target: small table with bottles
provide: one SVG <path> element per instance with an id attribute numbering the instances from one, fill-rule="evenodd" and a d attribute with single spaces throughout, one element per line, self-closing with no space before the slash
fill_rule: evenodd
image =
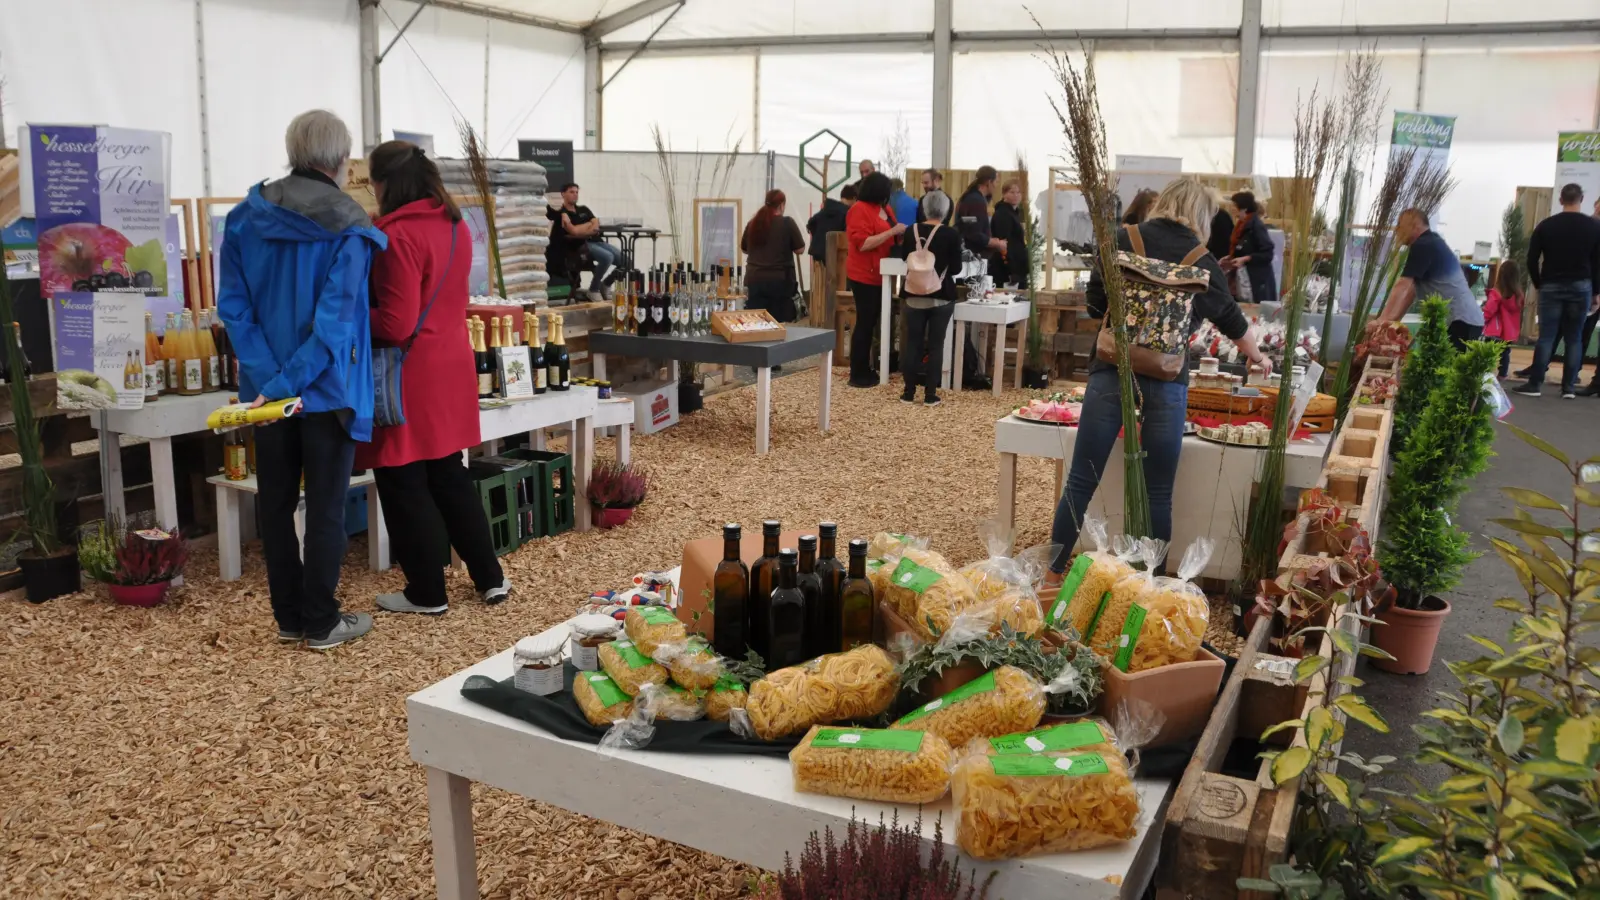
<path id="1" fill-rule="evenodd" d="M 756 370 L 757 403 L 755 429 L 756 453 L 761 456 L 769 451 L 771 408 L 771 368 L 820 354 L 819 428 L 825 433 L 829 428 L 832 358 L 835 337 L 833 330 L 789 325 L 781 341 L 732 343 L 714 334 L 675 335 L 670 334 L 640 335 L 632 332 L 596 331 L 589 333 L 588 339 L 595 378 L 605 380 L 608 355 L 671 360 L 672 380 L 677 383 L 679 362 L 689 362 L 729 366 L 749 366 Z"/>

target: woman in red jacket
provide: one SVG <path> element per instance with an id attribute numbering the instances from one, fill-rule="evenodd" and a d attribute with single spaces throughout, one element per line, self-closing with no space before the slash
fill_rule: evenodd
<path id="1" fill-rule="evenodd" d="M 871 351 L 873 337 L 878 332 L 881 310 L 882 288 L 879 264 L 893 250 L 894 242 L 906 231 L 907 225 L 897 223 L 889 206 L 892 190 L 890 179 L 882 173 L 874 172 L 864 177 L 857 186 L 857 202 L 851 206 L 846 216 L 847 255 L 846 276 L 855 301 L 856 317 L 851 336 L 849 384 L 853 387 L 875 387 L 879 382 Z"/>
<path id="2" fill-rule="evenodd" d="M 368 167 L 381 214 L 374 224 L 388 236 L 389 248 L 374 259 L 371 276 L 371 326 L 374 343 L 400 347 L 415 336 L 403 368 L 404 425 L 374 428 L 371 443 L 358 445 L 356 467 L 372 468 L 396 558 L 408 581 L 404 592 L 379 595 L 378 606 L 387 611 L 438 614 L 448 611 L 444 571 L 449 562 L 447 548 L 452 545 L 465 563 L 482 601 L 493 604 L 507 599 L 511 587 L 495 555 L 487 520 L 460 453 L 480 443 L 478 392 L 466 325 L 471 245 L 469 230 L 445 189 L 438 170 L 422 149 L 406 141 L 390 141 L 374 149 Z"/>

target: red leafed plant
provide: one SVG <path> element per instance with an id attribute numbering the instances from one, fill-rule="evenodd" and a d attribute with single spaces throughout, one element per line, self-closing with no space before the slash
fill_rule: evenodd
<path id="1" fill-rule="evenodd" d="M 176 529 L 170 533 L 159 531 L 133 531 L 126 534 L 121 545 L 115 551 L 116 567 L 111 579 L 113 584 L 128 586 L 156 584 L 169 581 L 181 574 L 187 559 L 187 544 Z"/>
<path id="2" fill-rule="evenodd" d="M 647 472 L 631 465 L 607 460 L 597 464 L 592 472 L 587 491 L 589 501 L 594 507 L 615 509 L 634 508 L 641 504 L 645 498 L 649 487 L 650 477 Z"/>
<path id="3" fill-rule="evenodd" d="M 775 881 L 762 885 L 762 900 L 986 900 L 995 872 L 978 885 L 975 871 L 969 879 L 961 873 L 955 860 L 946 859 L 941 824 L 937 819 L 931 853 L 924 860 L 920 815 L 912 826 L 900 825 L 897 816 L 887 825 L 881 820 L 875 829 L 852 818 L 842 844 L 837 844 L 830 828 L 820 837 L 813 831 L 802 852 L 797 868 L 787 854 L 785 870 Z"/>

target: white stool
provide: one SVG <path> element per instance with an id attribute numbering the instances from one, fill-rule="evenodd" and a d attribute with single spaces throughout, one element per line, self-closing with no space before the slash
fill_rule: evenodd
<path id="1" fill-rule="evenodd" d="M 256 496 L 260 490 L 254 475 L 238 481 L 229 480 L 222 474 L 207 479 L 216 489 L 218 528 L 219 575 L 223 581 L 235 581 L 241 577 L 242 522 L 241 501 L 245 495 Z M 388 570 L 390 563 L 388 537 L 373 475 L 369 471 L 350 480 L 350 487 L 364 487 L 367 494 L 369 559 L 370 567 L 376 571 Z M 305 500 L 302 492 L 295 516 L 296 532 L 303 550 L 305 526 Z"/>

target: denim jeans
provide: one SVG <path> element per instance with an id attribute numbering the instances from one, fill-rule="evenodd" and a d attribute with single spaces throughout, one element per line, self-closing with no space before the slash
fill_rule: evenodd
<path id="1" fill-rule="evenodd" d="M 912 398 L 919 383 L 924 389 L 925 399 L 929 401 L 937 399 L 937 390 L 942 379 L 942 367 L 946 336 L 954 311 L 954 303 L 941 303 L 933 307 L 921 309 L 908 306 L 905 311 L 906 324 L 905 345 L 901 358 L 905 384 L 903 395 Z"/>
<path id="2" fill-rule="evenodd" d="M 610 270 L 616 263 L 620 253 L 618 249 L 602 241 L 589 241 L 585 247 L 589 256 L 592 275 L 590 290 L 600 290 Z"/>
<path id="3" fill-rule="evenodd" d="M 1051 569 L 1061 573 L 1071 558 L 1086 511 L 1095 494 L 1122 427 L 1119 380 L 1115 369 L 1101 369 L 1090 374 L 1065 490 L 1057 505 L 1050 541 L 1063 546 Z M 1170 542 L 1172 530 L 1172 499 L 1187 412 L 1187 385 L 1182 381 L 1166 382 L 1135 375 L 1141 402 L 1142 423 L 1140 433 L 1144 472 L 1149 496 L 1153 537 Z M 1121 498 L 1112 498 L 1109 505 L 1119 506 Z"/>
<path id="4" fill-rule="evenodd" d="M 1540 331 L 1529 383 L 1534 386 L 1542 385 L 1552 358 L 1554 346 L 1559 336 L 1565 348 L 1562 385 L 1564 391 L 1575 391 L 1581 372 L 1583 355 L 1582 332 L 1593 296 L 1589 280 L 1557 284 L 1547 283 L 1540 289 L 1539 298 Z"/>
<path id="5" fill-rule="evenodd" d="M 344 515 L 356 444 L 346 431 L 337 412 L 320 412 L 290 418 L 256 430 L 259 518 L 272 608 L 279 628 L 320 639 L 339 623 L 340 607 L 336 594 L 347 543 Z M 296 533 L 295 514 L 300 499 L 302 474 L 304 478 L 305 524 L 303 551 Z"/>

